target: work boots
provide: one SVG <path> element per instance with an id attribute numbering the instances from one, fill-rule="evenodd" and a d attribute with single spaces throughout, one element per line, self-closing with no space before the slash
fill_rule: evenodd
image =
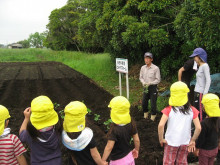
<path id="1" fill-rule="evenodd" d="M 148 112 L 145 112 L 144 114 L 144 118 L 147 119 L 148 117 Z"/>
<path id="2" fill-rule="evenodd" d="M 153 122 L 155 120 L 156 116 L 157 115 L 151 115 L 151 118 L 150 118 Z"/>

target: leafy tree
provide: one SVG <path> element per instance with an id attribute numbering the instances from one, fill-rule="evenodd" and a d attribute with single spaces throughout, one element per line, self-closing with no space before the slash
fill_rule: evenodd
<path id="1" fill-rule="evenodd" d="M 23 40 L 16 43 L 22 44 L 22 47 L 25 48 L 29 48 L 30 46 L 30 44 L 29 40 L 25 40 L 27 39 Z"/>
<path id="2" fill-rule="evenodd" d="M 102 43 L 100 37 L 96 28 L 96 21 L 100 16 L 102 13 L 102 9 L 104 2 L 103 0 L 97 0 L 93 1 L 89 0 L 83 0 L 81 5 L 85 10 L 85 12 L 81 14 L 78 26 L 78 37 L 80 44 L 84 51 L 93 52 L 98 52 L 103 51 Z"/>
<path id="3" fill-rule="evenodd" d="M 191 51 L 197 47 L 201 47 L 207 50 L 208 54 L 208 62 L 211 67 L 211 72 L 215 73 L 220 71 L 219 67 L 220 55 L 219 57 L 220 47 L 220 28 L 219 24 L 220 20 L 220 0 L 208 0 L 210 1 L 204 0 L 186 0 L 182 5 L 181 9 L 175 20 L 174 24 L 175 30 L 177 34 L 182 40 L 181 51 L 184 54 L 189 54 L 193 52 Z"/>
<path id="4" fill-rule="evenodd" d="M 177 14 L 180 10 L 181 5 L 183 1 L 181 0 L 126 0 L 128 1 L 120 0 L 106 0 L 103 6 L 103 12 L 100 18 L 96 22 L 96 27 L 103 44 L 107 51 L 110 52 L 113 58 L 118 57 L 128 58 L 130 63 L 135 63 L 143 61 L 143 55 L 145 51 L 150 51 L 155 55 L 154 62 L 157 64 L 161 64 L 162 75 L 166 76 L 170 74 L 169 70 L 172 70 L 174 66 L 178 65 L 181 61 L 177 61 L 174 65 L 170 65 L 170 63 L 167 65 L 163 62 L 176 61 L 172 59 L 177 59 L 174 55 L 180 51 L 177 48 L 179 39 L 176 35 L 173 27 L 173 23 Z"/>
<path id="5" fill-rule="evenodd" d="M 47 37 L 45 41 L 45 45 L 55 50 L 65 50 L 63 49 L 70 50 L 80 50 L 80 46 L 79 44 L 77 32 L 78 32 L 78 26 L 80 14 L 86 10 L 81 7 L 81 3 L 80 0 L 75 0 L 73 1 L 69 1 L 66 5 L 59 9 L 56 9 L 52 11 L 50 16 L 49 17 L 49 23 L 47 27 L 49 31 Z"/>
<path id="6" fill-rule="evenodd" d="M 46 36 L 45 37 L 45 33 L 43 33 L 35 32 L 34 34 L 30 34 L 28 40 L 30 44 L 31 47 L 39 48 L 43 48 L 43 42 Z"/>
<path id="7" fill-rule="evenodd" d="M 211 68 L 211 72 L 219 72 L 219 65 L 220 31 L 220 25 L 219 27 L 220 17 L 219 13 L 220 0 L 132 0 L 68 0 L 67 4 L 62 8 L 54 10 L 49 17 L 50 21 L 47 27 L 49 31 L 45 43 L 46 46 L 56 50 L 80 50 L 92 52 L 105 51 L 110 53 L 113 60 L 116 57 L 128 58 L 130 64 L 143 63 L 143 56 L 144 52 L 149 51 L 154 54 L 154 63 L 160 66 L 163 78 L 172 75 L 177 75 L 177 71 L 184 62 L 196 47 L 202 47 L 206 49 L 209 56 L 208 60 Z M 217 55 L 218 60 L 215 59 Z"/>

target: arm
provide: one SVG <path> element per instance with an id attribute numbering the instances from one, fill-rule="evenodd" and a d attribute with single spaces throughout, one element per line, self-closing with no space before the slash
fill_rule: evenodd
<path id="1" fill-rule="evenodd" d="M 159 123 L 158 128 L 158 132 L 159 140 L 161 147 L 162 147 L 164 143 L 167 143 L 165 139 L 164 138 L 164 127 L 168 119 L 168 116 L 164 115 L 166 114 L 163 114 Z"/>
<path id="2" fill-rule="evenodd" d="M 178 81 L 181 81 L 182 76 L 182 72 L 185 71 L 184 67 L 181 67 L 178 72 Z"/>
<path id="3" fill-rule="evenodd" d="M 200 122 L 198 117 L 197 116 L 194 120 L 193 118 L 193 122 L 195 126 L 195 130 L 193 136 L 190 141 L 189 145 L 187 146 L 189 146 L 188 151 L 191 152 L 195 151 L 195 141 L 198 137 L 201 131 L 201 127 Z"/>
<path id="4" fill-rule="evenodd" d="M 16 157 L 16 158 L 19 164 L 20 165 L 28 165 L 26 161 L 26 159 L 23 154 L 20 155 Z"/>
<path id="5" fill-rule="evenodd" d="M 145 85 L 144 79 L 143 76 L 143 69 L 141 67 L 139 79 L 143 86 Z"/>
<path id="6" fill-rule="evenodd" d="M 27 129 L 27 125 L 30 119 L 31 110 L 30 106 L 29 108 L 26 108 L 24 112 L 25 119 L 24 120 L 19 131 L 19 135 L 24 129 L 25 131 Z"/>
<path id="7" fill-rule="evenodd" d="M 114 146 L 115 142 L 116 141 L 108 140 L 107 144 L 104 151 L 102 158 L 103 161 L 106 161 L 110 154 Z"/>
<path id="8" fill-rule="evenodd" d="M 155 71 L 155 80 L 149 84 L 154 85 L 159 84 L 161 80 L 160 71 L 158 67 L 157 68 Z"/>
<path id="9" fill-rule="evenodd" d="M 137 132 L 134 136 L 133 134 L 133 138 L 135 147 L 132 152 L 134 158 L 138 158 L 138 155 L 140 146 L 140 142 L 139 137 Z"/>
<path id="10" fill-rule="evenodd" d="M 205 81 L 206 79 L 205 84 L 205 88 L 203 94 L 207 94 L 209 90 L 211 82 L 210 74 L 210 70 L 208 65 L 206 65 L 206 68 L 205 66 L 203 72 L 204 70 Z"/>
<path id="11" fill-rule="evenodd" d="M 101 165 L 103 165 L 107 163 L 108 162 L 106 162 L 102 160 L 100 155 L 96 147 L 92 148 L 91 147 L 90 152 L 92 157 L 96 163 L 96 164 Z"/>

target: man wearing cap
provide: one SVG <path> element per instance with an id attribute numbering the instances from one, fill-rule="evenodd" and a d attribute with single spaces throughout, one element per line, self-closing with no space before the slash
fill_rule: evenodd
<path id="1" fill-rule="evenodd" d="M 196 83 L 194 91 L 195 91 L 194 98 L 194 107 L 198 109 L 200 113 L 199 116 L 201 122 L 205 116 L 205 112 L 202 109 L 202 104 L 201 102 L 203 95 L 208 93 L 211 82 L 210 71 L 209 66 L 207 63 L 207 54 L 205 50 L 201 48 L 196 48 L 193 52 L 193 54 L 189 57 L 193 57 L 197 64 L 198 64 L 199 68 L 196 74 Z"/>
<path id="2" fill-rule="evenodd" d="M 148 52 L 147 51 L 144 55 L 144 60 L 146 65 L 142 66 L 140 72 L 140 76 L 139 78 L 144 88 L 142 103 L 142 108 L 144 113 L 144 117 L 145 119 L 148 118 L 148 102 L 150 98 L 151 106 L 151 120 L 153 121 L 155 120 L 157 111 L 156 109 L 157 93 L 158 95 L 157 88 L 157 84 L 159 84 L 161 79 L 160 76 L 160 71 L 158 67 L 152 63 L 153 59 L 153 57 L 152 53 Z"/>

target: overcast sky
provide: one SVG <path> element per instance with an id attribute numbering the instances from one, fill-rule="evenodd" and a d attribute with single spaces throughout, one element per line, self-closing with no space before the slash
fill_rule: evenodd
<path id="1" fill-rule="evenodd" d="M 60 8 L 66 4 L 67 0 L 0 0 L 0 44 L 8 44 L 26 39 L 28 39 L 29 35 L 32 33 L 38 32 L 42 32 L 46 30 L 46 26 L 49 22 L 48 18 L 52 10 L 57 9 L 55 8 Z"/>

